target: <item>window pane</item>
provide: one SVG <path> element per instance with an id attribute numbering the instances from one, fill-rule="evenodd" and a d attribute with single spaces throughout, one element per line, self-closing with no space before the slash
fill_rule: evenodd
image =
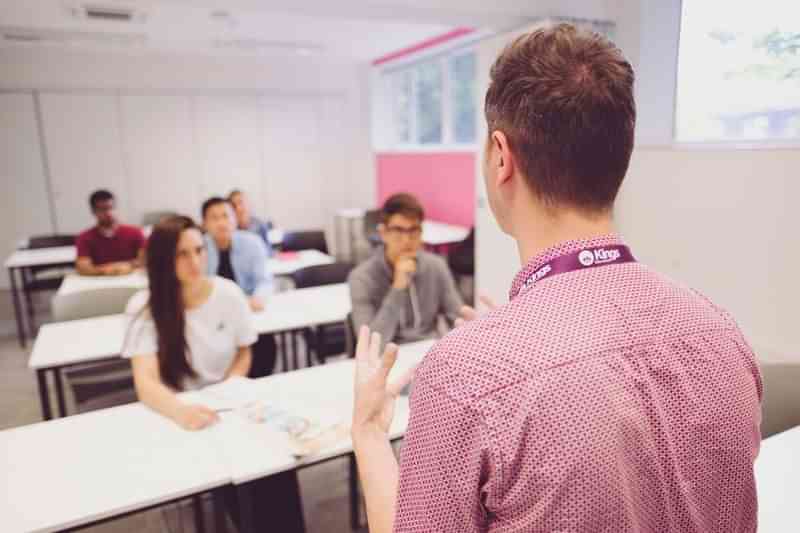
<path id="1" fill-rule="evenodd" d="M 466 54 L 456 56 L 450 59 L 450 68 L 452 119 L 452 128 L 455 143 L 474 143 L 476 132 L 476 116 L 475 95 L 476 85 L 475 81 L 476 75 L 476 63 L 474 51 Z"/>
<path id="2" fill-rule="evenodd" d="M 398 143 L 411 143 L 411 105 L 412 83 L 412 72 L 409 70 L 405 70 L 390 74 L 391 100 L 395 141 Z"/>
<path id="3" fill-rule="evenodd" d="M 442 143 L 442 82 L 441 63 L 437 60 L 420 64 L 417 68 L 416 93 L 417 101 L 417 142 L 421 144 Z"/>
<path id="4" fill-rule="evenodd" d="M 797 3 L 792 1 L 764 0 L 757 2 L 735 2 L 715 0 L 683 0 L 679 60 L 676 120 L 676 136 L 679 141 L 781 140 L 800 139 L 800 19 L 796 15 Z"/>

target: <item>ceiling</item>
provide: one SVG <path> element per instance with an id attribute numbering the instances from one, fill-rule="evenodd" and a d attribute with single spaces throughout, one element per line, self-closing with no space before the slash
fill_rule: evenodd
<path id="1" fill-rule="evenodd" d="M 607 16 L 607 4 L 614 0 L 575 0 L 571 1 L 477 0 L 231 0 L 227 1 L 201 0 L 4 0 L 0 5 L 0 47 L 65 47 L 107 50 L 126 50 L 225 55 L 251 55 L 288 54 L 370 60 L 449 31 L 461 25 L 494 31 L 519 26 L 534 18 L 549 15 L 561 15 L 603 18 Z"/>

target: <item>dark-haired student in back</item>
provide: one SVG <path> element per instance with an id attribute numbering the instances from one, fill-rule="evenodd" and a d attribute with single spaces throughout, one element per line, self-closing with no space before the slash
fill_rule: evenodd
<path id="1" fill-rule="evenodd" d="M 177 216 L 167 218 L 156 225 L 151 236 L 147 264 L 149 290 L 138 293 L 129 302 L 127 312 L 132 318 L 122 355 L 131 359 L 137 396 L 142 403 L 189 431 L 202 430 L 218 421 L 218 413 L 202 404 L 188 403 L 177 395 L 179 391 L 196 389 L 238 376 L 247 376 L 252 362 L 251 346 L 256 340 L 247 299 L 234 282 L 220 277 L 206 274 L 207 251 L 203 235 L 190 218 Z M 298 484 L 295 472 L 287 472 L 254 482 L 253 487 L 255 501 L 270 503 L 254 506 L 256 525 L 260 529 L 269 527 L 281 532 L 298 533 L 305 531 Z M 233 519 L 238 522 L 238 504 L 234 490 L 231 486 L 226 491 L 227 504 Z"/>
<path id="2" fill-rule="evenodd" d="M 352 271 L 348 279 L 351 294 L 353 322 L 356 328 L 366 325 L 372 330 L 380 333 L 386 342 L 410 342 L 435 337 L 437 333 L 438 318 L 443 315 L 452 327 L 463 303 L 445 259 L 422 249 L 422 225 L 424 218 L 424 211 L 417 199 L 408 194 L 396 194 L 386 200 L 381 213 L 382 221 L 378 228 L 383 244 L 371 257 Z"/>
<path id="3" fill-rule="evenodd" d="M 399 467 L 387 436 L 394 400 L 401 384 L 385 383 L 398 349 L 390 344 L 380 359 L 380 336 L 361 331 L 357 352 L 353 441 L 365 495 L 371 532 L 468 533 L 505 532 L 755 533 L 757 504 L 753 465 L 759 449 L 761 379 L 755 357 L 731 316 L 704 297 L 641 264 L 615 232 L 612 217 L 615 198 L 626 173 L 633 146 L 635 118 L 633 70 L 617 48 L 601 36 L 561 25 L 522 36 L 502 52 L 491 69 L 484 110 L 488 127 L 483 168 L 489 206 L 500 228 L 517 241 L 521 269 L 510 286 L 509 302 L 455 329 L 429 352 L 415 374 L 409 421 Z M 511 260 L 486 256 L 485 261 Z"/>
<path id="4" fill-rule="evenodd" d="M 113 194 L 106 190 L 96 190 L 89 198 L 90 208 L 97 221 L 95 226 L 81 233 L 76 240 L 77 254 L 76 269 L 80 275 L 125 275 L 142 265 L 146 239 L 140 228 L 119 223 L 115 214 L 115 200 Z"/>
<path id="5" fill-rule="evenodd" d="M 237 227 L 240 230 L 252 232 L 260 237 L 267 247 L 268 254 L 272 255 L 272 243 L 270 243 L 269 234 L 274 225 L 268 220 L 264 221 L 252 214 L 249 200 L 243 191 L 236 189 L 231 191 L 227 198 L 234 210 Z"/>

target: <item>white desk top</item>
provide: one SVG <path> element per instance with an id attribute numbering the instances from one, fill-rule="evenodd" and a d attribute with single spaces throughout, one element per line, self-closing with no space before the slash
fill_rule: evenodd
<path id="1" fill-rule="evenodd" d="M 122 314 L 42 325 L 36 338 L 29 362 L 29 368 L 36 369 L 67 365 L 109 358 L 121 354 L 129 318 Z M 274 333 L 329 323 L 344 321 L 351 308 L 349 290 L 345 283 L 327 286 L 296 290 L 276 294 L 269 300 L 265 311 L 253 314 L 254 325 L 259 333 Z"/>
<path id="2" fill-rule="evenodd" d="M 764 440 L 758 457 L 755 464 L 755 472 L 758 495 L 758 532 L 775 533 L 795 530 L 800 522 L 800 426 Z"/>
<path id="3" fill-rule="evenodd" d="M 423 221 L 423 232 L 422 239 L 425 244 L 433 246 L 456 243 L 464 240 L 469 235 L 469 228 L 429 220 Z"/>
<path id="4" fill-rule="evenodd" d="M 137 272 L 128 275 L 118 276 L 84 276 L 73 274 L 66 276 L 58 291 L 58 296 L 77 292 L 110 288 L 123 288 L 146 289 L 149 284 L 145 272 Z M 305 267 L 333 263 L 334 259 L 330 256 L 316 250 L 304 250 L 293 254 L 282 257 L 278 256 L 270 259 L 267 264 L 267 268 L 275 275 L 289 275 Z"/>
<path id="5" fill-rule="evenodd" d="M 230 483 L 230 469 L 207 434 L 184 431 L 172 422 L 137 403 L 0 432 L 0 528 L 4 532 L 37 532 L 62 530 L 218 487 Z"/>
<path id="6" fill-rule="evenodd" d="M 77 250 L 75 246 L 65 246 L 63 247 L 53 247 L 37 249 L 23 250 L 17 250 L 9 256 L 5 263 L 5 268 L 19 268 L 39 266 L 57 265 L 75 262 L 77 255 Z"/>
<path id="7" fill-rule="evenodd" d="M 72 274 L 65 276 L 64 280 L 57 291 L 57 295 L 61 296 L 79 292 L 112 288 L 123 288 L 146 289 L 148 285 L 147 275 L 143 272 L 135 272 L 131 274 L 119 276 L 84 276 L 77 274 Z"/>
<path id="8" fill-rule="evenodd" d="M 307 267 L 334 263 L 334 258 L 317 250 L 304 250 L 297 252 L 290 252 L 283 254 L 279 254 L 271 258 L 267 263 L 267 267 L 275 276 L 290 275 L 297 271 Z"/>
<path id="9" fill-rule="evenodd" d="M 320 419 L 341 421 L 349 428 L 352 416 L 354 359 L 342 361 L 271 376 L 253 381 L 251 394 L 261 401 Z M 316 462 L 352 452 L 352 443 L 348 437 L 319 453 L 299 461 L 292 455 L 287 440 L 261 424 L 250 422 L 238 413 L 224 413 L 221 423 L 210 432 L 217 441 L 222 454 L 231 468 L 232 482 L 239 484 L 294 468 L 301 464 Z M 389 379 L 396 379 L 406 370 L 422 360 L 435 341 L 424 341 L 401 346 L 397 363 Z M 402 437 L 408 424 L 408 398 L 398 398 L 390 437 Z"/>

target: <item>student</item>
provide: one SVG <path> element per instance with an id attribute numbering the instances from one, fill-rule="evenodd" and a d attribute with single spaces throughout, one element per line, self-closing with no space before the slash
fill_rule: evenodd
<path id="1" fill-rule="evenodd" d="M 408 194 L 396 194 L 387 199 L 382 209 L 382 222 L 378 228 L 383 244 L 371 257 L 352 271 L 349 279 L 354 325 L 358 328 L 364 325 L 381 334 L 386 341 L 411 342 L 436 336 L 438 316 L 444 315 L 451 325 L 457 317 L 463 302 L 445 260 L 437 255 L 422 250 L 422 223 L 424 219 L 424 211 L 417 199 Z"/>
<path id="2" fill-rule="evenodd" d="M 510 302 L 454 330 L 428 353 L 416 374 L 409 422 L 399 468 L 386 435 L 398 386 L 386 386 L 386 377 L 396 355 L 396 346 L 387 347 L 382 361 L 378 358 L 380 339 L 364 327 L 358 347 L 353 438 L 372 532 L 601 531 L 630 532 L 755 532 L 757 505 L 753 466 L 759 447 L 761 380 L 755 357 L 732 318 L 707 299 L 639 263 L 613 229 L 612 209 L 632 153 L 635 118 L 632 68 L 614 45 L 597 35 L 560 25 L 522 36 L 503 51 L 492 67 L 485 106 L 488 129 L 483 169 L 490 207 L 501 229 L 516 240 L 522 268 L 510 287 Z"/>
<path id="3" fill-rule="evenodd" d="M 263 221 L 251 214 L 249 202 L 245 194 L 239 190 L 234 190 L 228 195 L 228 200 L 234 208 L 236 218 L 237 228 L 240 230 L 253 232 L 261 238 L 267 247 L 267 251 L 271 256 L 272 248 L 269 237 L 269 232 L 273 227 L 272 221 Z"/>
<path id="4" fill-rule="evenodd" d="M 251 361 L 251 345 L 256 341 L 256 333 L 252 326 L 248 302 L 236 284 L 226 279 L 206 274 L 207 252 L 203 235 L 189 217 L 174 216 L 166 219 L 156 225 L 150 238 L 147 262 L 149 290 L 138 293 L 129 301 L 128 312 L 133 317 L 122 354 L 131 359 L 136 390 L 140 401 L 155 411 L 171 419 L 186 430 L 202 430 L 218 421 L 217 412 L 203 405 L 184 402 L 176 395 L 178 391 L 203 387 L 236 376 L 247 376 Z M 287 473 L 257 481 L 254 487 L 256 501 L 270 501 L 270 506 L 255 506 L 254 518 L 259 525 L 274 524 L 283 532 L 304 532 L 303 514 L 296 474 Z M 233 489 L 225 496 L 233 518 L 238 521 L 238 507 Z"/>
<path id="5" fill-rule="evenodd" d="M 266 301 L 273 292 L 273 278 L 267 267 L 268 257 L 265 244 L 254 234 L 236 229 L 232 207 L 229 202 L 219 197 L 213 197 L 204 202 L 202 209 L 203 223 L 207 233 L 205 239 L 208 252 L 207 273 L 234 281 L 247 295 L 250 308 L 254 311 L 259 312 L 264 310 Z M 277 349 L 273 335 L 265 335 L 260 337 L 253 349 L 254 359 L 250 377 L 260 377 L 272 373 L 275 364 Z"/>
<path id="6" fill-rule="evenodd" d="M 79 235 L 76 241 L 77 253 L 76 269 L 80 275 L 123 275 L 131 272 L 143 264 L 143 256 L 145 244 L 145 236 L 139 227 L 120 224 L 115 217 L 115 198 L 108 190 L 97 190 L 90 195 L 89 202 L 91 210 L 97 221 L 96 226 L 86 230 Z"/>

